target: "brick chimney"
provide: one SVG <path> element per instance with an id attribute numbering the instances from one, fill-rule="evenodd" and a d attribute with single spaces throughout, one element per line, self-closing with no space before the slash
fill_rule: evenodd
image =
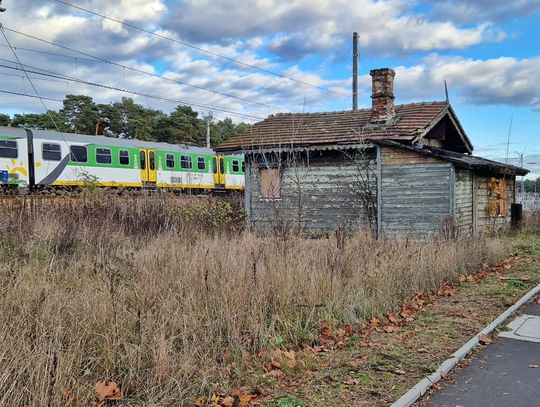
<path id="1" fill-rule="evenodd" d="M 393 86 L 395 74 L 395 71 L 389 68 L 381 68 L 369 71 L 372 78 L 372 101 L 371 122 L 376 123 L 381 123 L 386 122 L 392 118 L 395 114 L 394 107 L 394 99 Z"/>

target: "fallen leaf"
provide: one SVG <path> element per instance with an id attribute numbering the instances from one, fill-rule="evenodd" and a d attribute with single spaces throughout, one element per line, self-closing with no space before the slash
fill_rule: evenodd
<path id="1" fill-rule="evenodd" d="M 479 342 L 484 345 L 488 345 L 493 343 L 493 339 L 490 337 L 486 335 L 483 335 L 479 337 Z"/>
<path id="2" fill-rule="evenodd" d="M 380 320 L 374 317 L 372 319 L 371 317 L 370 324 L 373 328 L 374 326 L 374 328 L 379 326 L 381 322 L 380 321 Z"/>
<path id="3" fill-rule="evenodd" d="M 122 400 L 122 393 L 120 388 L 116 382 L 112 381 L 98 381 L 95 388 L 96 396 L 96 403 L 93 405 L 96 407 L 100 407 L 104 405 L 107 400 Z"/>
<path id="4" fill-rule="evenodd" d="M 224 407 L 233 407 L 235 402 L 235 400 L 234 398 L 230 396 L 226 396 L 220 401 L 220 405 Z"/>
<path id="5" fill-rule="evenodd" d="M 78 399 L 76 394 L 73 390 L 63 387 L 61 388 L 61 392 L 66 399 L 70 402 L 74 402 Z"/>
<path id="6" fill-rule="evenodd" d="M 349 324 L 345 324 L 343 327 L 343 328 L 345 331 L 347 335 L 352 335 L 354 331 L 351 325 Z"/>
<path id="7" fill-rule="evenodd" d="M 402 320 L 398 317 L 391 313 L 388 313 L 387 316 L 390 322 L 396 325 L 400 325 L 402 322 Z"/>
<path id="8" fill-rule="evenodd" d="M 398 331 L 399 331 L 399 327 L 394 325 L 388 325 L 383 328 L 384 332 L 388 333 L 392 333 Z"/>
<path id="9" fill-rule="evenodd" d="M 410 318 L 413 312 L 412 308 L 408 305 L 404 305 L 402 308 L 401 316 L 404 318 Z"/>
<path id="10" fill-rule="evenodd" d="M 195 400 L 194 405 L 197 407 L 201 407 L 205 404 L 206 400 L 206 398 L 204 397 L 200 397 Z"/>
<path id="11" fill-rule="evenodd" d="M 456 292 L 456 288 L 452 285 L 446 282 L 442 284 L 437 291 L 437 295 L 445 297 L 448 296 L 453 296 Z"/>

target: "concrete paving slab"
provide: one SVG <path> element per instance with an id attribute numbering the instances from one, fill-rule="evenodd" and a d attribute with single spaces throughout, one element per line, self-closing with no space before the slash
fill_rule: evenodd
<path id="1" fill-rule="evenodd" d="M 457 375 L 455 383 L 444 383 L 441 389 L 434 393 L 427 405 L 431 407 L 533 407 L 540 406 L 540 368 L 532 368 L 528 366 L 540 365 L 540 343 L 521 341 L 505 338 L 499 338 L 496 343 L 488 346 L 475 357 L 470 365 L 466 367 Z"/>
<path id="2" fill-rule="evenodd" d="M 518 340 L 523 340 L 540 343 L 540 316 L 532 315 L 521 315 L 508 324 L 506 328 L 510 331 L 504 331 L 499 333 L 499 336 Z"/>

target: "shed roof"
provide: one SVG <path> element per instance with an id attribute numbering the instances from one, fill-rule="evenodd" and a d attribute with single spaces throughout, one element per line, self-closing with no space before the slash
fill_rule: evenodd
<path id="1" fill-rule="evenodd" d="M 460 167 L 467 168 L 473 170 L 481 170 L 497 174 L 510 175 L 526 175 L 530 171 L 520 167 L 466 154 L 459 153 L 420 144 L 408 145 L 390 140 L 374 140 L 375 144 L 409 150 L 425 156 L 434 157 L 453 163 Z"/>
<path id="2" fill-rule="evenodd" d="M 371 109 L 316 113 L 282 113 L 270 116 L 266 119 L 255 124 L 245 132 L 226 141 L 217 147 L 217 151 L 248 150 L 273 147 L 300 146 L 323 144 L 343 144 L 356 143 L 369 139 L 387 139 L 408 142 L 412 142 L 427 131 L 447 113 L 455 116 L 448 102 L 425 102 L 408 104 L 396 105 L 394 118 L 388 123 L 378 124 L 370 123 Z M 472 151 L 472 144 L 464 134 L 465 142 L 469 144 Z"/>

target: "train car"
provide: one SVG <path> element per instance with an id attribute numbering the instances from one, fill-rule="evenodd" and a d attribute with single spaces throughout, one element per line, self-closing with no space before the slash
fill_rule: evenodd
<path id="1" fill-rule="evenodd" d="M 91 183 L 98 186 L 114 187 L 225 190 L 242 190 L 244 186 L 244 156 L 219 156 L 211 149 L 192 146 L 124 139 L 56 132 L 41 130 L 0 127 L 0 167 L 2 183 L 11 187 L 32 186 L 79 186 Z"/>

